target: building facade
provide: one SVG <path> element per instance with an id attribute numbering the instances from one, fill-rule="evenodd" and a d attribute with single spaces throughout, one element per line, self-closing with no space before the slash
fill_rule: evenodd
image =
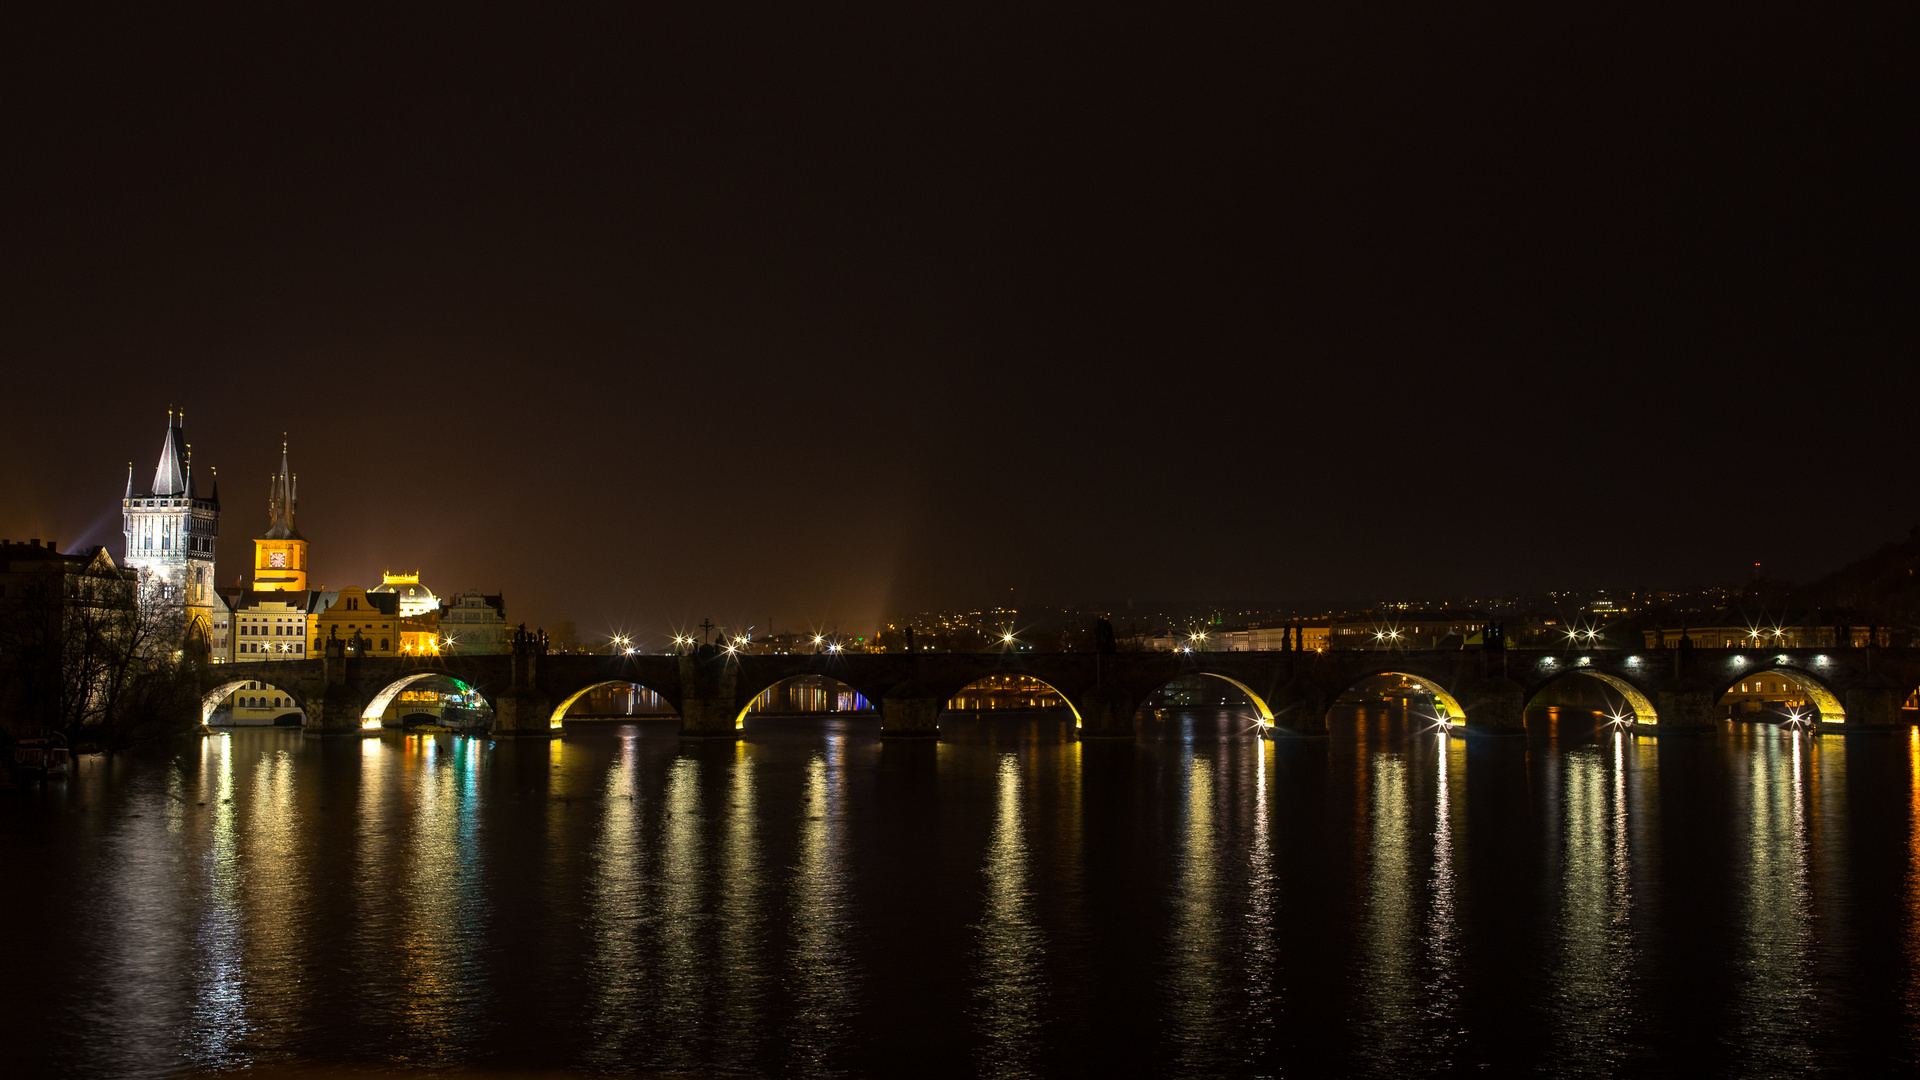
<path id="1" fill-rule="evenodd" d="M 316 594 L 313 617 L 308 622 L 308 650 L 310 655 L 321 655 L 329 641 L 340 640 L 349 656 L 402 656 L 401 623 L 399 613 L 399 597 L 392 593 L 371 592 L 361 587 L 346 587 L 335 593 Z"/>
<path id="2" fill-rule="evenodd" d="M 254 541 L 254 590 L 260 592 L 303 592 L 307 590 L 308 558 L 308 543 L 298 531 L 295 522 L 297 506 L 297 478 L 290 470 L 287 444 L 283 441 L 281 464 L 270 483 L 268 506 L 269 526 L 266 532 Z"/>
<path id="3" fill-rule="evenodd" d="M 162 449 L 152 483 L 146 491 L 137 491 L 130 462 L 123 503 L 123 532 L 126 554 L 120 564 L 138 573 L 141 605 L 177 622 L 181 641 L 196 641 L 210 650 L 214 619 L 215 553 L 220 511 L 217 476 L 207 497 L 202 499 L 195 490 L 190 447 L 184 436 L 184 416 L 170 410 Z"/>
<path id="4" fill-rule="evenodd" d="M 98 673 L 119 668 L 143 645 L 138 573 L 116 565 L 105 548 L 98 545 L 77 553 L 61 553 L 55 541 L 36 540 L 0 542 L 0 725 L 11 731 L 56 726 L 90 710 L 87 699 L 95 698 Z"/>
<path id="5" fill-rule="evenodd" d="M 445 653 L 461 655 L 503 655 L 511 652 L 510 629 L 505 619 L 503 595 L 484 595 L 475 590 L 450 597 L 440 612 L 441 648 Z"/>
<path id="6" fill-rule="evenodd" d="M 396 574 L 384 571 L 382 584 L 370 590 L 369 594 L 391 594 L 397 598 L 397 611 L 400 618 L 401 652 L 408 655 L 438 655 L 441 650 L 441 602 L 420 579 L 418 571 L 411 574 Z"/>
<path id="7" fill-rule="evenodd" d="M 421 575 L 417 572 L 410 574 L 396 574 L 384 571 L 382 584 L 368 591 L 378 593 L 392 593 L 399 597 L 398 613 L 403 616 L 414 616 L 439 612 L 440 600 L 420 580 Z"/>

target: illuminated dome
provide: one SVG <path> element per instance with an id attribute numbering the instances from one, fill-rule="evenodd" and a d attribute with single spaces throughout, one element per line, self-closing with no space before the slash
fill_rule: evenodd
<path id="1" fill-rule="evenodd" d="M 367 591 L 375 593 L 391 593 L 399 596 L 398 614 L 403 617 L 416 615 L 439 610 L 439 600 L 428 587 L 421 583 L 419 573 L 409 574 L 383 573 L 383 584 Z"/>

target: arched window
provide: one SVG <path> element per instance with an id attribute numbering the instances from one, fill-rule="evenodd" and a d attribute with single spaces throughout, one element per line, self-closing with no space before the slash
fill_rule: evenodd
<path id="1" fill-rule="evenodd" d="M 380 649 L 386 652 L 389 648 L 389 639 L 383 637 L 380 641 Z"/>

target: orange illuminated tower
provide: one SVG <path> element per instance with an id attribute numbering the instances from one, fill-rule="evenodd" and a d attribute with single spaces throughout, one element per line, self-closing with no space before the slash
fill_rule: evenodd
<path id="1" fill-rule="evenodd" d="M 255 551 L 254 591 L 304 591 L 307 587 L 307 540 L 296 530 L 297 479 L 290 471 L 284 440 L 282 463 L 270 486 L 269 506 L 270 528 L 263 537 L 254 540 Z"/>

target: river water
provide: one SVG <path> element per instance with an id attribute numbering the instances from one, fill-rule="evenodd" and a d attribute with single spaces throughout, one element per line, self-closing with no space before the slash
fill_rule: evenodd
<path id="1" fill-rule="evenodd" d="M 668 722 L 580 725 L 552 744 L 418 736 L 327 743 L 256 729 L 82 765 L 75 778 L 0 796 L 6 962 L 0 1018 L 11 1075 L 142 1077 L 305 1066 L 761 1076 L 1401 1076 L 1493 1071 L 1554 1076 L 1792 1076 L 1911 1070 L 1920 1044 L 1920 737 L 1804 735 L 1744 725 L 1717 736 L 1635 738 L 1545 718 L 1531 738 L 1464 742 L 1412 729 L 1397 709 L 1336 715 L 1333 738 L 1263 743 L 1233 710 L 1177 711 L 1145 722 L 1137 741 L 1076 743 L 1062 718 L 1039 713 L 955 721 L 940 742 L 879 740 L 876 720 L 755 720 L 739 744 L 681 742 Z"/>

